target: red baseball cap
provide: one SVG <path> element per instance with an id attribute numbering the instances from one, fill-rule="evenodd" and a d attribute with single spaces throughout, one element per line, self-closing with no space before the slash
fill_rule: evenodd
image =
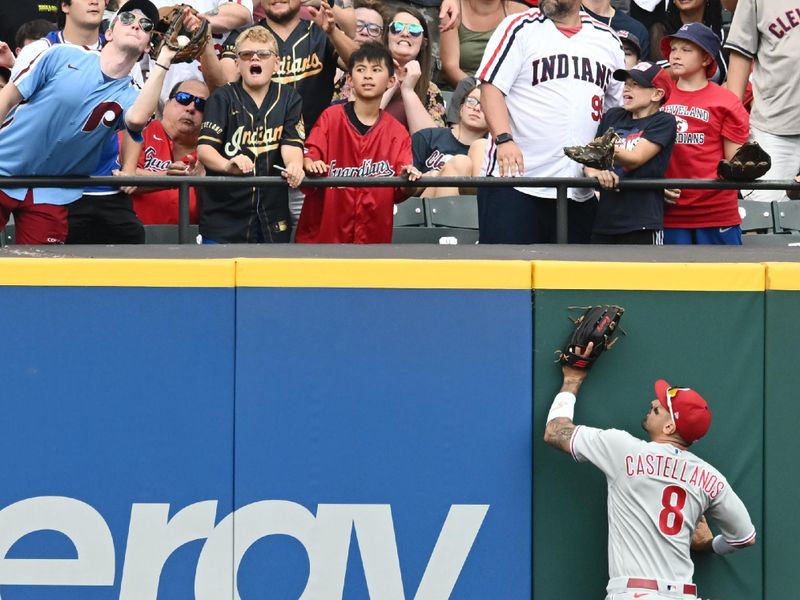
<path id="1" fill-rule="evenodd" d="M 691 443 L 703 437 L 707 432 L 710 426 L 712 418 L 711 413 L 706 402 L 700 394 L 690 388 L 674 387 L 664 380 L 660 379 L 654 383 L 655 392 L 658 400 L 665 409 L 669 410 L 673 417 L 677 432 L 686 442 Z"/>

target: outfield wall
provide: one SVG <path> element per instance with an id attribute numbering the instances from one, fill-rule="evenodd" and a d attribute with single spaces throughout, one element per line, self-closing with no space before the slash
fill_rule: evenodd
<path id="1" fill-rule="evenodd" d="M 627 335 L 590 375 L 579 400 L 575 421 L 637 432 L 657 377 L 703 390 L 715 413 L 712 431 L 695 449 L 723 471 L 748 505 L 760 535 L 757 547 L 730 557 L 701 557 L 696 580 L 702 597 L 730 600 L 780 597 L 796 580 L 787 548 L 799 529 L 790 518 L 792 459 L 798 455 L 792 407 L 798 376 L 787 364 L 800 288 L 800 264 L 649 264 L 503 260 L 390 260 L 252 259 L 186 260 L 0 259 L 0 309 L 5 316 L 4 430 L 0 440 L 6 459 L 0 468 L 0 596 L 3 600 L 316 599 L 602 598 L 606 577 L 605 483 L 599 472 L 543 445 L 541 436 L 547 411 L 560 380 L 553 353 L 569 332 L 568 307 L 610 302 L 624 305 Z"/>

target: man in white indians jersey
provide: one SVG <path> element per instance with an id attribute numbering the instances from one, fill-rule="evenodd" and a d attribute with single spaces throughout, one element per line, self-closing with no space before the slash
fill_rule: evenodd
<path id="1" fill-rule="evenodd" d="M 580 0 L 541 0 L 540 7 L 507 17 L 497 28 L 488 43 L 476 77 L 482 81 L 481 102 L 491 133 L 483 172 L 488 176 L 583 177 L 581 166 L 564 155 L 563 147 L 586 144 L 595 137 L 598 123 L 606 109 L 621 105 L 623 85 L 610 75 L 617 69 L 624 68 L 624 52 L 616 32 L 581 9 Z M 480 243 L 552 243 L 556 241 L 556 188 L 482 188 L 478 191 Z M 596 200 L 592 189 L 569 189 L 569 242 L 589 243 L 596 205 Z"/>
<path id="2" fill-rule="evenodd" d="M 688 450 L 691 444 L 706 434 L 711 422 L 711 413 L 705 400 L 693 389 L 672 386 L 662 379 L 655 382 L 655 396 L 641 425 L 651 439 L 648 443 L 620 430 L 604 430 L 573 424 L 576 395 L 588 372 L 564 365 L 563 384 L 550 409 L 544 436 L 546 443 L 572 455 L 577 462 L 591 462 L 606 475 L 608 482 L 609 537 L 608 542 L 609 569 L 606 600 L 668 600 L 697 598 L 697 588 L 692 582 L 694 566 L 690 557 L 690 549 L 726 554 L 755 543 L 756 531 L 746 508 L 723 475 L 712 466 Z M 721 530 L 714 538 L 703 515 L 707 513 Z"/>

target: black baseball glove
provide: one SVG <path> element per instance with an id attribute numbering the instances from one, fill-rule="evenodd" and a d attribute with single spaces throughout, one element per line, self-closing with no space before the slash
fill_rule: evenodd
<path id="1" fill-rule="evenodd" d="M 763 150 L 757 142 L 749 142 L 742 145 L 730 160 L 723 160 L 719 162 L 717 172 L 719 177 L 723 179 L 737 181 L 752 181 L 764 175 L 771 168 L 771 158 L 767 152 Z"/>
<path id="2" fill-rule="evenodd" d="M 171 63 L 192 62 L 203 52 L 208 41 L 209 27 L 207 19 L 201 19 L 201 24 L 196 31 L 192 32 L 184 25 L 186 14 L 184 9 L 188 8 L 192 14 L 199 16 L 196 10 L 183 4 L 159 8 L 160 20 L 155 25 L 152 36 L 152 49 L 150 53 L 152 58 L 156 59 L 164 45 L 177 52 Z"/>
<path id="3" fill-rule="evenodd" d="M 618 338 L 617 333 L 620 320 L 624 312 L 622 307 L 614 305 L 598 305 L 600 306 L 589 307 L 582 316 L 573 321 L 575 327 L 565 345 L 559 353 L 559 362 L 563 363 L 575 368 L 588 370 L 602 353 L 613 346 Z M 594 342 L 591 353 L 587 356 L 581 356 L 590 342 Z"/>
<path id="4" fill-rule="evenodd" d="M 564 153 L 571 159 L 592 168 L 607 170 L 613 168 L 614 151 L 616 142 L 620 139 L 613 128 L 609 128 L 603 135 L 596 138 L 584 146 L 576 146 L 564 147 Z"/>

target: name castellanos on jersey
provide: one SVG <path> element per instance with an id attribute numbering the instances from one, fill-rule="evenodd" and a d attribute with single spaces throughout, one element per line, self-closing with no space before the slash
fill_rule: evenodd
<path id="1" fill-rule="evenodd" d="M 0 585 L 33 586 L 114 586 L 119 581 L 119 600 L 157 600 L 164 567 L 170 557 L 183 546 L 199 540 L 203 542 L 194 573 L 194 600 L 220 600 L 236 589 L 237 572 L 245 554 L 255 542 L 270 536 L 289 536 L 301 544 L 308 556 L 307 583 L 300 600 L 342 600 L 352 537 L 355 541 L 371 598 L 398 598 L 413 597 L 417 600 L 439 600 L 450 597 L 489 509 L 489 504 L 451 504 L 432 551 L 426 541 L 424 553 L 431 552 L 415 595 L 405 594 L 391 505 L 385 504 L 318 504 L 315 514 L 300 504 L 284 500 L 262 500 L 243 506 L 217 520 L 217 500 L 203 500 L 175 510 L 167 503 L 135 503 L 130 507 L 127 537 L 119 535 L 116 540 L 127 539 L 120 579 L 116 576 L 117 550 L 106 519 L 90 505 L 78 499 L 60 496 L 43 496 L 20 500 L 0 510 Z M 21 538 L 44 529 L 65 535 L 73 545 L 78 558 L 10 558 L 5 555 Z"/>
<path id="2" fill-rule="evenodd" d="M 642 476 L 653 476 L 678 481 L 703 490 L 713 500 L 725 487 L 725 483 L 716 473 L 695 465 L 690 465 L 682 459 L 650 453 L 630 455 L 625 456 L 626 475 L 630 478 Z"/>
<path id="3" fill-rule="evenodd" d="M 598 61 L 585 57 L 562 54 L 554 54 L 549 56 L 533 59 L 532 64 L 532 86 L 554 80 L 571 78 L 595 84 L 604 91 L 608 87 L 613 73 L 610 67 Z"/>

